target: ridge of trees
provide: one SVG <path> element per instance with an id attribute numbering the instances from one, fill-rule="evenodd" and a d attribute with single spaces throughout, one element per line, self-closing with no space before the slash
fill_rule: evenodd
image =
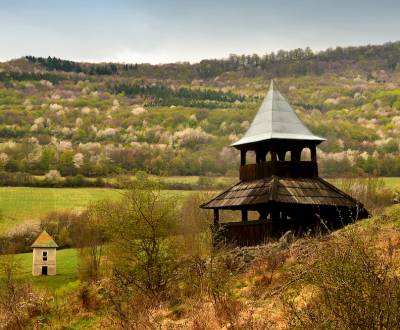
<path id="1" fill-rule="evenodd" d="M 237 101 L 241 102 L 245 100 L 245 96 L 234 93 L 230 91 L 226 92 L 209 89 L 192 89 L 184 87 L 174 89 L 168 86 L 161 84 L 154 84 L 150 85 L 143 83 L 130 84 L 128 83 L 118 83 L 110 86 L 109 89 L 112 93 L 116 94 L 123 93 L 127 96 L 131 97 L 138 96 L 143 96 L 152 98 L 152 104 L 155 105 L 167 106 L 171 105 L 192 106 L 200 106 L 208 108 L 221 107 L 224 105 L 219 102 L 228 103 L 233 103 Z M 216 104 L 213 104 L 214 101 L 220 103 Z"/>
<path id="2" fill-rule="evenodd" d="M 236 71 L 250 71 L 255 69 L 272 73 L 276 76 L 316 74 L 320 74 L 338 68 L 331 63 L 338 62 L 348 62 L 348 66 L 358 65 L 368 69 L 368 62 L 375 62 L 381 69 L 392 70 L 400 67 L 400 41 L 395 42 L 389 42 L 382 45 L 371 45 L 329 48 L 325 50 L 316 52 L 309 47 L 267 53 L 263 55 L 254 54 L 250 55 L 242 55 L 232 54 L 226 59 L 206 59 L 193 64 L 187 62 L 155 65 L 147 64 L 127 64 L 107 63 L 99 64 L 81 63 L 53 57 L 43 57 L 25 56 L 30 63 L 38 63 L 47 70 L 82 73 L 93 75 L 112 75 L 124 73 L 167 77 L 173 71 L 177 76 L 196 78 L 213 78 L 225 72 Z"/>

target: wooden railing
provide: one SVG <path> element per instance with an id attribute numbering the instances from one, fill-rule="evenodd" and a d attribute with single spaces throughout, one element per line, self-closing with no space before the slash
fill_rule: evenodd
<path id="1" fill-rule="evenodd" d="M 231 244 L 237 246 L 252 246 L 266 243 L 272 240 L 278 239 L 288 231 L 290 230 L 292 233 L 300 235 L 301 232 L 306 232 L 307 229 L 301 221 L 295 221 L 292 223 L 279 221 L 275 222 L 264 220 L 260 220 L 256 221 L 238 222 L 222 223 L 212 230 L 215 230 L 215 243 Z"/>
<path id="2" fill-rule="evenodd" d="M 302 177 L 307 178 L 318 177 L 318 172 L 317 163 L 310 161 L 269 161 L 264 163 L 244 165 L 240 167 L 240 180 L 245 181 L 259 179 L 267 177 L 272 175 L 276 175 L 282 177 L 297 178 Z"/>

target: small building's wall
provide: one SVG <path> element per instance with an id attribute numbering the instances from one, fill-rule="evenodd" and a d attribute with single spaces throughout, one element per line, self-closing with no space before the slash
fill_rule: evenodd
<path id="1" fill-rule="evenodd" d="M 56 275 L 56 248 L 33 248 L 33 253 L 32 274 L 33 276 L 37 276 L 42 275 L 42 266 L 47 266 L 47 275 Z M 47 261 L 43 261 L 43 252 L 47 250 Z"/>

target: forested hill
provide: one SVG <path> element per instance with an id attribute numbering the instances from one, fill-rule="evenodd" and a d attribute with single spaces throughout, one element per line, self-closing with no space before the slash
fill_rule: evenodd
<path id="1" fill-rule="evenodd" d="M 313 52 L 310 48 L 300 49 L 295 49 L 288 51 L 283 50 L 266 54 L 261 56 L 256 54 L 250 55 L 231 55 L 226 59 L 205 60 L 194 64 L 185 63 L 158 65 L 140 64 L 93 64 L 73 62 L 52 57 L 45 58 L 26 56 L 27 61 L 37 64 L 40 69 L 51 71 L 55 70 L 60 71 L 82 73 L 93 75 L 128 75 L 140 77 L 169 79 L 205 79 L 214 78 L 222 74 L 230 72 L 239 72 L 246 76 L 263 75 L 274 77 L 313 75 L 319 75 L 327 73 L 338 73 L 349 70 L 359 70 L 366 72 L 379 69 L 393 71 L 400 65 L 400 42 L 395 42 L 382 45 L 372 45 L 357 47 L 339 47 L 318 52 Z"/>
<path id="2" fill-rule="evenodd" d="M 274 78 L 278 87 L 311 129 L 328 140 L 320 145 L 319 154 L 322 176 L 338 176 L 354 174 L 400 175 L 400 42 L 381 45 L 330 49 L 316 53 L 308 48 L 260 55 L 231 55 L 228 59 L 206 60 L 194 64 L 180 63 L 158 65 L 103 63 L 99 64 L 81 63 L 54 58 L 41 58 L 29 56 L 0 64 L 0 174 L 15 172 L 36 175 L 47 175 L 49 179 L 57 179 L 58 175 L 98 177 L 119 175 L 144 169 L 156 174 L 175 175 L 237 175 L 238 153 L 227 146 L 245 132 L 267 89 L 270 79 Z"/>

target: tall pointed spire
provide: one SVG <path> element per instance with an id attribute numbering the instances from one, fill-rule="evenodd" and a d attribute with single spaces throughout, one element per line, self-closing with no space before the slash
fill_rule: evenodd
<path id="1" fill-rule="evenodd" d="M 268 92 L 261 105 L 255 117 L 245 135 L 238 141 L 232 144 L 232 146 L 237 147 L 243 145 L 274 139 L 279 140 L 301 140 L 314 141 L 318 143 L 326 140 L 311 133 L 311 131 L 305 126 L 286 100 L 274 85 L 273 79 L 272 79 Z"/>

